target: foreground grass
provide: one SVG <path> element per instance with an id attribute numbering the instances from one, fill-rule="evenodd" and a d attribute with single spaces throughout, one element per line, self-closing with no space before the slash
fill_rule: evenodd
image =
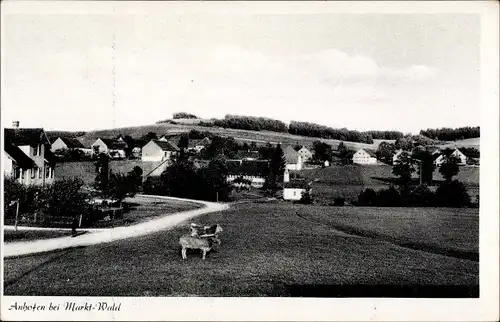
<path id="1" fill-rule="evenodd" d="M 139 296 L 297 296 L 306 293 L 323 296 L 343 296 L 338 288 L 357 287 L 358 293 L 349 296 L 385 296 L 383 284 L 394 288 L 410 290 L 407 296 L 417 287 L 464 287 L 470 296 L 477 296 L 479 262 L 400 247 L 382 240 L 348 235 L 336 230 L 328 220 L 342 215 L 331 207 L 302 206 L 282 203 L 250 203 L 235 206 L 226 212 L 205 215 L 196 221 L 202 223 L 217 223 L 223 226 L 222 244 L 219 250 L 208 255 L 206 261 L 202 261 L 198 252 L 190 253 L 186 261 L 181 260 L 177 238 L 188 231 L 187 226 L 146 236 L 95 246 L 72 250 L 57 258 L 50 254 L 5 260 L 5 295 L 18 295 Z M 453 211 L 446 213 L 430 209 L 422 220 L 422 230 L 427 224 L 431 240 L 453 245 L 453 240 L 434 236 L 441 230 L 455 236 L 455 240 L 466 239 L 460 234 L 468 234 L 472 245 L 477 231 L 458 228 L 464 216 L 454 216 L 456 224 L 452 230 L 445 223 L 434 229 L 435 222 L 428 219 L 453 215 Z M 397 229 L 407 221 L 398 217 L 405 214 L 406 209 L 401 208 L 388 213 L 379 213 L 378 219 L 373 219 L 372 226 L 383 229 L 384 224 L 377 225 L 377 220 L 395 223 L 385 231 L 397 231 L 401 234 L 408 233 L 411 229 Z M 353 208 L 359 211 L 358 217 L 362 218 L 367 210 L 363 208 Z M 354 222 L 363 222 L 351 213 Z M 33 262 L 42 263 L 34 270 Z M 463 247 L 464 242 L 459 240 L 457 247 Z M 376 290 L 376 295 L 371 294 L 369 290 Z M 411 238 L 419 237 L 415 233 Z"/>

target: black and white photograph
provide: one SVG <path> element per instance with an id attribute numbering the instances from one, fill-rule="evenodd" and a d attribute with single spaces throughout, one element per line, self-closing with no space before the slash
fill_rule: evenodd
<path id="1" fill-rule="evenodd" d="M 248 300 L 311 301 L 325 308 L 341 300 L 351 306 L 350 319 L 391 320 L 406 313 L 356 315 L 357 301 L 384 301 L 396 311 L 402 300 L 422 300 L 435 308 L 440 300 L 449 299 L 454 306 L 437 308 L 435 319 L 497 320 L 498 312 L 498 246 L 498 86 L 498 61 L 485 66 L 485 58 L 498 58 L 498 44 L 484 26 L 498 26 L 498 3 L 484 1 L 445 5 L 414 3 L 415 10 L 381 1 L 379 9 L 368 3 L 282 2 L 67 2 L 6 1 L 2 3 L 2 72 L 1 95 L 2 149 L 2 320 L 97 320 L 102 318 L 147 320 L 214 319 L 207 311 L 218 301 Z M 252 313 L 225 303 L 225 309 L 234 312 L 220 319 L 252 320 Z M 418 320 L 418 310 L 407 303 L 406 319 Z M 293 311 L 302 302 L 277 302 Z M 327 311 L 326 320 L 349 318 Z M 304 311 L 296 319 L 321 319 Z M 159 315 L 147 309 L 150 300 Z M 493 12 L 493 24 L 484 17 Z M 162 311 L 162 300 L 170 306 Z"/>

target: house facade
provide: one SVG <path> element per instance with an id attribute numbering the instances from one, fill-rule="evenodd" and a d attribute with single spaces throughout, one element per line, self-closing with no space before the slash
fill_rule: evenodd
<path id="1" fill-rule="evenodd" d="M 303 179 L 291 179 L 288 169 L 285 169 L 283 180 L 283 200 L 289 200 L 296 201 L 301 200 L 302 196 L 307 192 L 311 192 L 310 185 Z"/>
<path id="2" fill-rule="evenodd" d="M 291 170 L 296 170 L 294 171 L 302 170 L 303 166 L 303 161 L 302 157 L 293 147 L 289 146 L 287 146 L 284 150 L 285 161 L 286 165 L 286 169 Z"/>
<path id="3" fill-rule="evenodd" d="M 200 140 L 189 140 L 188 146 L 187 149 L 189 151 L 198 153 L 202 151 L 202 150 L 210 145 L 212 141 L 207 137 L 204 138 Z"/>
<path id="4" fill-rule="evenodd" d="M 302 158 L 303 162 L 307 162 L 313 157 L 313 153 L 308 149 L 304 146 L 302 146 L 297 152 Z"/>
<path id="5" fill-rule="evenodd" d="M 457 148 L 450 155 L 458 159 L 458 165 L 466 165 L 467 163 L 467 157 Z M 436 166 L 440 166 L 445 160 L 446 157 L 442 154 L 436 158 L 434 162 Z"/>
<path id="6" fill-rule="evenodd" d="M 77 139 L 75 138 L 68 138 L 58 137 L 50 141 L 52 142 L 51 146 L 51 152 L 55 152 L 59 150 L 81 150 L 83 153 L 86 150 L 82 143 Z"/>
<path id="7" fill-rule="evenodd" d="M 127 145 L 121 137 L 117 139 L 112 139 L 98 138 L 91 146 L 92 151 L 92 155 L 98 155 L 102 153 L 106 154 L 115 159 L 125 158 L 126 155 L 125 150 L 127 147 Z"/>
<path id="8" fill-rule="evenodd" d="M 177 146 L 168 141 L 152 140 L 142 148 L 141 157 L 142 162 L 162 162 L 166 160 L 171 161 L 172 157 L 176 155 L 180 150 Z"/>
<path id="9" fill-rule="evenodd" d="M 227 162 L 228 174 L 226 180 L 234 186 L 239 187 L 250 187 L 260 188 L 264 185 L 266 177 L 270 170 L 269 163 L 267 160 L 249 160 L 245 161 L 241 160 L 228 160 Z"/>
<path id="10" fill-rule="evenodd" d="M 39 128 L 29 128 L 21 129 L 17 128 L 7 129 L 4 129 L 4 147 L 2 160 L 4 163 L 4 175 L 14 179 L 22 184 L 29 185 L 44 185 L 53 183 L 55 176 L 55 159 L 50 149 L 51 145 L 49 140 L 43 129 Z"/>
<path id="11" fill-rule="evenodd" d="M 353 155 L 352 160 L 354 164 L 365 165 L 373 165 L 377 164 L 377 159 L 374 152 L 370 150 L 366 149 L 360 149 Z"/>

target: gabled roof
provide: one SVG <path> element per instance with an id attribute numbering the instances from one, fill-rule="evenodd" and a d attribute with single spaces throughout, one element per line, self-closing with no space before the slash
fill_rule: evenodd
<path id="1" fill-rule="evenodd" d="M 34 161 L 29 157 L 20 149 L 16 146 L 10 142 L 5 142 L 4 149 L 5 152 L 14 160 L 18 167 L 25 169 L 29 169 L 34 167 L 36 165 Z"/>
<path id="2" fill-rule="evenodd" d="M 237 159 L 244 159 L 248 158 L 259 159 L 260 157 L 260 153 L 257 151 L 252 151 L 242 150 L 238 150 L 235 157 Z"/>
<path id="3" fill-rule="evenodd" d="M 127 144 L 124 142 L 112 139 L 104 138 L 97 138 L 104 142 L 108 148 L 109 149 L 119 150 L 124 149 L 127 147 Z"/>
<path id="4" fill-rule="evenodd" d="M 164 151 L 169 151 L 176 152 L 180 150 L 176 145 L 168 141 L 152 140 L 152 141 Z"/>
<path id="5" fill-rule="evenodd" d="M 241 175 L 262 176 L 266 176 L 270 170 L 269 163 L 267 160 L 263 161 L 258 160 L 248 161 L 232 161 L 227 161 L 228 174 L 235 175 Z"/>
<path id="6" fill-rule="evenodd" d="M 205 147 L 211 144 L 212 141 L 207 137 L 204 138 L 200 140 L 189 140 L 188 147 L 205 146 Z"/>
<path id="7" fill-rule="evenodd" d="M 376 155 L 374 151 L 370 149 L 364 148 L 360 149 L 356 152 L 358 152 L 362 150 L 364 151 L 372 157 L 376 157 Z"/>
<path id="8" fill-rule="evenodd" d="M 296 150 L 291 146 L 287 146 L 284 150 L 285 162 L 289 164 L 294 164 L 298 162 L 298 157 L 300 156 Z"/>
<path id="9" fill-rule="evenodd" d="M 5 128 L 4 130 L 5 140 L 7 140 L 13 144 L 17 146 L 29 145 L 33 146 L 41 144 L 50 144 L 50 141 L 42 128 L 31 128 L 13 129 L 9 129 Z"/>
<path id="10" fill-rule="evenodd" d="M 77 139 L 75 138 L 71 138 L 57 137 L 59 138 L 65 143 L 68 148 L 84 148 L 83 144 Z M 52 143 L 56 141 L 58 139 L 56 138 Z"/>

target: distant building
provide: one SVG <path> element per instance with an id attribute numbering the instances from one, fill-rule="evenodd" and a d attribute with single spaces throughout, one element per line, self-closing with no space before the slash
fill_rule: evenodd
<path id="1" fill-rule="evenodd" d="M 98 155 L 102 153 L 109 155 L 112 158 L 125 158 L 126 154 L 125 155 L 125 150 L 128 146 L 126 142 L 122 138 L 114 139 L 99 138 L 91 145 L 92 151 L 92 155 Z"/>
<path id="2" fill-rule="evenodd" d="M 301 148 L 297 150 L 298 154 L 301 156 L 304 163 L 309 161 L 313 156 L 313 153 L 308 149 L 304 146 L 301 146 Z"/>
<path id="3" fill-rule="evenodd" d="M 458 165 L 466 165 L 467 163 L 467 158 L 459 149 L 455 149 L 451 155 L 452 156 L 458 159 Z M 445 156 L 442 154 L 440 154 L 435 160 L 434 162 L 436 166 L 440 166 L 445 160 Z"/>
<path id="4" fill-rule="evenodd" d="M 377 164 L 377 160 L 376 156 L 374 152 L 368 149 L 360 149 L 353 155 L 352 160 L 354 164 L 367 165 L 372 165 Z"/>
<path id="5" fill-rule="evenodd" d="M 270 171 L 269 162 L 266 160 L 249 160 L 245 161 L 241 160 L 228 160 L 227 162 L 228 170 L 227 181 L 238 187 L 251 186 L 256 188 L 260 188 L 264 185 L 266 177 Z"/>
<path id="6" fill-rule="evenodd" d="M 210 145 L 212 141 L 207 137 L 204 138 L 200 140 L 189 140 L 188 146 L 187 150 L 193 152 L 197 152 L 198 154 L 202 150 Z"/>
<path id="7" fill-rule="evenodd" d="M 290 173 L 288 169 L 286 169 L 283 178 L 283 200 L 300 200 L 304 193 L 312 191 L 311 190 L 310 184 L 305 181 L 304 179 L 290 178 Z"/>
<path id="8" fill-rule="evenodd" d="M 52 144 L 51 145 L 51 152 L 55 152 L 59 150 L 82 150 L 82 151 L 86 150 L 84 146 L 78 139 L 74 138 L 57 137 L 51 139 Z"/>
<path id="9" fill-rule="evenodd" d="M 20 124 L 16 121 L 15 128 L 8 129 L 4 128 L 4 142 L 3 159 L 4 175 L 12 178 L 24 185 L 44 185 L 54 182 L 55 174 L 55 160 L 50 148 L 51 146 L 50 141 L 43 129 L 39 128 L 27 128 L 21 129 L 17 127 Z"/>
<path id="10" fill-rule="evenodd" d="M 303 160 L 301 155 L 291 146 L 287 146 L 284 150 L 285 161 L 286 165 L 286 169 L 291 170 L 302 170 L 303 164 Z"/>
<path id="11" fill-rule="evenodd" d="M 141 159 L 144 162 L 161 162 L 167 160 L 171 160 L 173 156 L 174 156 L 181 150 L 177 146 L 167 141 L 156 140 L 152 140 L 142 148 L 142 152 Z"/>

